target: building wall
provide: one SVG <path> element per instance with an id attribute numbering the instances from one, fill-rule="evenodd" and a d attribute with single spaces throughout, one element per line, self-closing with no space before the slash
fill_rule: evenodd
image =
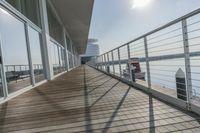
<path id="1" fill-rule="evenodd" d="M 98 56 L 99 54 L 99 45 L 95 44 L 88 44 L 87 46 L 86 53 L 86 54 L 82 56 Z"/>
<path id="2" fill-rule="evenodd" d="M 21 93 L 28 89 L 32 88 L 40 84 L 45 81 L 54 79 L 57 76 L 62 73 L 70 70 L 80 65 L 79 56 L 78 52 L 71 39 L 67 31 L 64 27 L 60 21 L 60 19 L 55 10 L 54 11 L 50 5 L 49 7 L 50 1 L 48 0 L 36 0 L 32 1 L 24 0 L 0 0 L 0 55 L 1 59 L 0 68 L 0 103 L 13 96 Z"/>
<path id="3" fill-rule="evenodd" d="M 88 43 L 87 46 L 86 53 L 82 55 L 80 55 L 81 59 L 81 64 L 84 64 L 89 61 L 94 57 L 99 56 L 100 53 L 99 46 L 98 44 Z"/>

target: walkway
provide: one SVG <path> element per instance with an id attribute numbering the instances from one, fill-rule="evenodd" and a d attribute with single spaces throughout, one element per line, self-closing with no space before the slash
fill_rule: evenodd
<path id="1" fill-rule="evenodd" d="M 18 133 L 33 133 L 37 132 L 48 133 L 67 133 L 76 132 L 80 133 L 83 132 L 94 133 L 98 132 L 102 133 L 123 132 L 132 132 L 150 133 L 165 132 L 193 132 L 195 133 L 200 132 L 200 116 L 193 114 L 191 114 L 169 105 L 151 97 L 146 94 L 97 71 L 87 66 L 82 66 L 59 77 L 52 81 L 42 85 L 13 99 L 6 103 L 0 106 L 0 133 L 5 133 L 9 132 Z"/>

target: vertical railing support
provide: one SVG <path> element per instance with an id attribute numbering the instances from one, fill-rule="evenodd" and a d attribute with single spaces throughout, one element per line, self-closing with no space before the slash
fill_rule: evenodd
<path id="1" fill-rule="evenodd" d="M 145 35 L 144 40 L 145 51 L 146 63 L 147 77 L 148 87 L 151 88 L 151 80 L 150 69 L 149 58 L 148 49 L 147 38 Z"/>
<path id="2" fill-rule="evenodd" d="M 111 52 L 112 56 L 112 61 L 113 69 L 113 73 L 115 76 L 115 72 L 114 61 L 114 55 L 112 50 Z"/>
<path id="3" fill-rule="evenodd" d="M 106 71 L 106 55 L 104 53 L 103 57 L 104 55 L 104 71 Z"/>
<path id="4" fill-rule="evenodd" d="M 0 57 L 1 61 L 0 66 L 1 82 L 3 87 L 3 94 L 5 99 L 8 95 L 8 89 L 6 76 L 6 72 L 8 72 L 8 66 L 5 68 L 7 69 L 5 73 L 5 71 L 3 53 L 2 49 L 2 45 L 1 34 L 0 35 Z"/>
<path id="5" fill-rule="evenodd" d="M 110 64 L 109 53 L 107 53 L 107 63 L 108 61 L 107 66 L 107 70 L 110 74 Z"/>
<path id="6" fill-rule="evenodd" d="M 28 64 L 30 72 L 31 82 L 34 87 L 35 84 L 35 78 L 33 66 L 32 58 L 30 42 L 29 33 L 28 29 L 28 25 L 26 22 L 25 26 L 26 40 L 27 44 L 28 62 L 30 64 Z M 26 65 L 25 67 L 25 72 L 26 70 Z"/>
<path id="7" fill-rule="evenodd" d="M 103 70 L 103 56 L 101 54 L 100 58 L 101 62 L 101 70 Z"/>
<path id="8" fill-rule="evenodd" d="M 131 59 L 130 50 L 130 44 L 127 44 L 127 48 L 128 56 L 128 61 L 132 60 Z M 130 77 L 129 77 L 132 82 L 132 77 L 133 79 L 131 72 L 130 65 L 129 67 L 129 72 L 130 76 L 129 74 Z"/>
<path id="9" fill-rule="evenodd" d="M 120 74 L 120 78 L 122 78 L 121 65 L 121 64 L 120 51 L 118 47 L 117 52 L 118 50 L 118 55 L 119 67 Z"/>
<path id="10" fill-rule="evenodd" d="M 187 97 L 188 107 L 186 107 L 190 110 L 191 99 L 192 89 L 191 73 L 190 59 L 189 46 L 188 37 L 187 22 L 185 18 L 183 21 L 182 19 L 182 24 L 183 40 L 184 50 L 185 60 L 185 64 L 186 76 L 187 92 Z"/>

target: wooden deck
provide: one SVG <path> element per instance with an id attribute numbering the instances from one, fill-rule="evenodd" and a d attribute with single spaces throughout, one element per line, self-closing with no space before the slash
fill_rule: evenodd
<path id="1" fill-rule="evenodd" d="M 87 66 L 82 66 L 59 77 L 52 81 L 42 85 L 19 96 L 0 106 L 0 133 L 6 133 L 10 132 L 17 133 L 33 133 L 37 132 L 41 133 L 67 133 L 76 132 L 80 133 L 83 132 L 94 133 L 98 132 L 102 133 L 123 132 L 155 133 L 160 132 L 192 132 L 196 133 L 200 132 L 200 116 L 195 115 L 184 111 L 166 104 L 145 94 L 144 93 L 114 79 Z"/>

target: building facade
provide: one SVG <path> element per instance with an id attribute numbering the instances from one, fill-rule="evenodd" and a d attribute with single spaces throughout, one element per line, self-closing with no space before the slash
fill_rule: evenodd
<path id="1" fill-rule="evenodd" d="M 89 61 L 94 57 L 99 56 L 100 52 L 99 45 L 95 43 L 99 42 L 98 41 L 97 39 L 89 39 L 88 41 L 87 48 L 85 54 L 81 55 L 80 54 L 81 59 L 81 63 L 84 64 Z"/>
<path id="2" fill-rule="evenodd" d="M 92 12 L 93 0 L 86 0 L 83 2 L 75 0 L 25 0 L 0 0 L 0 66 L 0 102 L 3 102 L 24 92 L 49 80 L 51 80 L 65 72 L 69 71 L 80 65 L 80 59 L 79 55 L 84 53 L 87 45 L 88 35 Z"/>

